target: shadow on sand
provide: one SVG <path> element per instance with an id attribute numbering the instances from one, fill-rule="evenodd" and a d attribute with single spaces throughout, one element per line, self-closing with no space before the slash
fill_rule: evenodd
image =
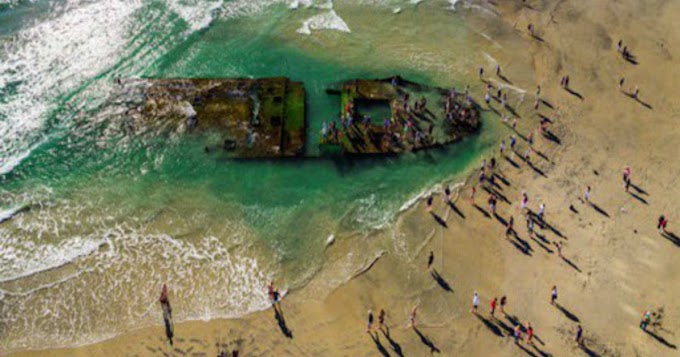
<path id="1" fill-rule="evenodd" d="M 569 93 L 574 96 L 580 99 L 580 100 L 584 100 L 584 97 L 578 92 L 568 87 L 563 88 Z"/>
<path id="2" fill-rule="evenodd" d="M 491 216 L 488 212 L 478 205 L 476 204 L 474 204 L 474 207 L 482 213 L 485 217 L 490 219 L 491 217 Z"/>
<path id="3" fill-rule="evenodd" d="M 375 343 L 376 347 L 380 353 L 383 357 L 390 357 L 389 353 L 380 341 L 378 333 L 375 334 L 375 337 L 372 332 L 369 332 L 369 334 L 374 343 Z"/>
<path id="4" fill-rule="evenodd" d="M 433 269 L 431 273 L 431 275 L 436 282 L 438 283 L 441 288 L 447 292 L 453 292 L 453 290 L 450 285 L 437 271 Z"/>
<path id="5" fill-rule="evenodd" d="M 503 333 L 502 333 L 500 328 L 495 324 L 489 320 L 478 314 L 475 314 L 478 319 L 483 322 L 486 327 L 493 333 L 497 336 L 500 337 L 504 337 Z"/>
<path id="6" fill-rule="evenodd" d="M 677 347 L 676 345 L 671 343 L 664 338 L 653 332 L 648 330 L 644 330 L 647 334 L 654 338 L 660 343 L 669 348 L 673 349 L 677 349 Z"/>
<path id="7" fill-rule="evenodd" d="M 632 192 L 629 192 L 630 195 L 642 203 L 646 205 L 650 204 L 648 202 L 648 201 L 637 194 Z"/>
<path id="8" fill-rule="evenodd" d="M 434 343 L 433 341 L 423 334 L 416 328 L 414 327 L 413 329 L 420 339 L 423 344 L 430 348 L 430 353 L 432 354 L 436 352 L 437 353 L 441 353 L 441 352 Z"/>
<path id="9" fill-rule="evenodd" d="M 430 213 L 436 222 L 441 226 L 445 228 L 449 228 L 448 227 L 446 223 L 445 220 L 438 215 L 432 212 L 430 212 Z"/>
<path id="10" fill-rule="evenodd" d="M 608 218 L 610 218 L 609 214 L 604 210 L 596 204 L 591 202 L 592 203 L 589 203 L 592 208 L 599 213 Z"/>
<path id="11" fill-rule="evenodd" d="M 514 161 L 508 157 L 506 156 L 504 156 L 505 160 L 508 162 L 514 167 L 518 169 L 521 167 Z"/>
<path id="12" fill-rule="evenodd" d="M 451 209 L 459 216 L 464 219 L 466 218 L 464 214 L 460 210 L 452 201 L 449 201 L 448 204 Z"/>
<path id="13" fill-rule="evenodd" d="M 662 234 L 662 236 L 670 241 L 677 246 L 680 247 L 680 238 L 675 234 L 671 232 L 666 232 Z"/>
<path id="14" fill-rule="evenodd" d="M 289 329 L 287 325 L 284 317 L 283 312 L 280 307 L 280 306 L 275 305 L 274 308 L 275 314 L 275 318 L 282 333 L 288 338 L 292 339 L 293 335 L 292 330 Z"/>
<path id="15" fill-rule="evenodd" d="M 555 303 L 555 307 L 570 320 L 577 323 L 580 322 L 579 318 L 571 312 L 558 303 Z"/>
<path id="16" fill-rule="evenodd" d="M 570 260 L 563 256 L 562 255 L 562 260 L 566 262 L 569 265 L 580 273 L 582 272 L 578 266 Z"/>
<path id="17" fill-rule="evenodd" d="M 404 357 L 400 344 L 399 344 L 391 338 L 390 334 L 389 329 L 386 325 L 385 330 L 381 330 L 388 341 L 393 351 L 400 357 Z"/>

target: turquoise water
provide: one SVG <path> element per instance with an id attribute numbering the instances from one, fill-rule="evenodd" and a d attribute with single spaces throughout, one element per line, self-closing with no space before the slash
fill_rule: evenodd
<path id="1" fill-rule="evenodd" d="M 18 3 L 1 9 L 0 36 L 8 42 L 0 69 L 0 133 L 3 137 L 0 185 L 0 210 L 11 213 L 19 207 L 31 208 L 0 225 L 0 326 L 7 328 L 0 341 L 6 348 L 35 348 L 37 335 L 49 346 L 86 343 L 135 326 L 160 323 L 153 312 L 158 285 L 169 282 L 180 320 L 240 315 L 266 306 L 264 285 L 271 277 L 289 287 L 300 287 L 322 265 L 326 240 L 330 235 L 344 237 L 357 232 L 365 236 L 390 224 L 404 203 L 440 181 L 461 181 L 467 170 L 496 142 L 495 123 L 485 114 L 483 133 L 446 148 L 389 158 L 288 160 L 284 161 L 231 161 L 218 152 L 203 153 L 204 137 L 154 129 L 131 131 L 127 107 L 113 86 L 113 78 L 244 77 L 286 76 L 304 83 L 307 92 L 308 152 L 314 155 L 321 122 L 338 119 L 338 98 L 325 94 L 326 87 L 351 78 L 381 78 L 396 74 L 433 85 L 462 86 L 472 77 L 467 70 L 469 58 L 483 58 L 480 48 L 468 46 L 474 38 L 461 15 L 442 12 L 444 2 L 425 6 L 396 1 L 383 5 L 358 5 L 347 2 L 334 7 L 352 31 L 312 30 L 312 36 L 295 32 L 306 18 L 327 13 L 327 7 L 290 10 L 286 2 L 255 8 L 249 2 L 199 3 L 152 2 L 144 4 L 123 1 L 74 3 Z M 413 62 L 445 41 L 450 51 L 465 50 L 471 53 L 455 59 L 445 55 L 438 61 Z M 46 322 L 39 310 L 45 304 L 54 304 L 53 318 Z M 434 23 L 421 28 L 409 25 L 427 15 Z M 391 41 L 410 41 L 402 46 L 386 46 Z M 76 309 L 64 303 L 78 297 Z M 91 30 L 91 36 L 75 34 L 81 30 Z M 27 335 L 20 332 L 29 326 L 36 328 Z M 402 14 L 394 14 L 395 6 L 404 7 Z M 49 41 L 65 41 L 53 49 Z M 73 324 L 81 325 L 78 336 L 73 331 Z M 411 38 L 421 38 L 423 43 L 411 43 Z"/>

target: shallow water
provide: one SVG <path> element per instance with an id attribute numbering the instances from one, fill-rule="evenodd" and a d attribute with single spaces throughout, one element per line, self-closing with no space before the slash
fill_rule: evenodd
<path id="1" fill-rule="evenodd" d="M 497 118 L 485 113 L 482 133 L 449 147 L 392 158 L 274 161 L 230 161 L 219 153 L 203 153 L 204 137 L 151 129 L 132 131 L 113 83 L 113 78 L 242 77 L 286 76 L 304 83 L 307 92 L 308 152 L 315 153 L 321 123 L 338 118 L 338 99 L 324 93 L 327 87 L 340 81 L 361 77 L 378 78 L 396 74 L 433 85 L 462 87 L 467 83 L 480 92 L 475 70 L 480 63 L 492 69 L 493 58 L 510 56 L 493 39 L 509 32 L 483 4 L 472 10 L 469 2 L 459 1 L 454 12 L 447 1 L 209 1 L 73 1 L 63 2 L 13 2 L 0 8 L 0 25 L 0 39 L 6 43 L 0 55 L 0 217 L 9 218 L 0 224 L 0 349 L 42 348 L 89 343 L 131 328 L 161 323 L 156 300 L 160 283 L 169 283 L 176 321 L 237 316 L 266 307 L 265 282 L 273 278 L 283 286 L 299 289 L 321 266 L 326 239 L 332 234 L 341 239 L 357 232 L 362 237 L 389 224 L 407 201 L 441 181 L 460 182 L 470 167 L 497 141 Z M 512 100 L 522 102 L 524 93 L 510 92 Z"/>

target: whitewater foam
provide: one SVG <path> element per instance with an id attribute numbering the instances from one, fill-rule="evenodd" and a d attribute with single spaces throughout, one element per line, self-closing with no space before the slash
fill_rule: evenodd
<path id="1" fill-rule="evenodd" d="M 53 267 L 48 276 L 11 281 L 4 279 L 0 282 L 0 325 L 8 326 L 0 343 L 7 349 L 34 347 L 37 337 L 42 347 L 64 347 L 96 342 L 133 326 L 138 328 L 159 323 L 160 307 L 156 304 L 158 288 L 162 282 L 168 282 L 176 309 L 175 322 L 219 318 L 232 318 L 267 308 L 269 304 L 264 287 L 271 277 L 259 263 L 257 258 L 245 255 L 223 239 L 211 235 L 192 241 L 180 240 L 166 234 L 153 234 L 125 225 L 118 225 L 98 229 L 86 236 L 66 239 L 65 249 L 58 251 L 43 244 L 34 243 L 25 245 L 37 260 L 54 256 L 60 259 L 50 261 L 55 263 L 68 261 L 69 268 L 64 270 Z M 0 268 L 15 264 L 6 262 L 8 258 L 17 261 L 16 250 L 0 248 Z M 44 314 L 49 308 L 50 321 L 37 324 Z M 6 237 L 1 237 L 0 242 L 7 244 Z M 91 315 L 82 311 L 97 311 Z"/>
<path id="2" fill-rule="evenodd" d="M 19 241 L 0 233 L 0 283 L 11 281 L 30 276 L 42 272 L 57 268 L 69 263 L 80 257 L 88 255 L 99 249 L 99 248 L 107 242 L 101 240 L 79 237 L 71 237 L 55 245 L 45 244 L 39 244 L 29 241 Z"/>
<path id="3" fill-rule="evenodd" d="M 26 210 L 30 207 L 29 205 L 21 204 L 4 210 L 0 212 L 0 223 L 2 223 L 12 218 L 19 213 Z"/>
<path id="4" fill-rule="evenodd" d="M 334 30 L 344 32 L 351 32 L 348 26 L 342 18 L 332 9 L 330 11 L 313 16 L 304 21 L 301 27 L 296 32 L 307 35 L 311 35 L 312 30 Z"/>

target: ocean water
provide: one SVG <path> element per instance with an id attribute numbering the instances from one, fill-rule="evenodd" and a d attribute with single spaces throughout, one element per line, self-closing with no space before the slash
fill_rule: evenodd
<path id="1" fill-rule="evenodd" d="M 498 118 L 484 112 L 482 133 L 445 148 L 388 158 L 231 161 L 218 152 L 203 153 L 204 137 L 153 128 L 130 129 L 126 100 L 115 87 L 114 78 L 243 77 L 286 76 L 304 83 L 307 94 L 308 152 L 314 154 L 322 122 L 338 119 L 338 100 L 324 91 L 336 82 L 354 78 L 381 78 L 396 74 L 428 84 L 462 89 L 467 83 L 480 96 L 482 83 L 475 78 L 480 63 L 491 69 L 497 59 L 512 56 L 493 39 L 510 31 L 495 15 L 492 6 L 480 1 L 347 0 L 343 1 L 304 0 L 182 1 L 93 0 L 37 1 L 0 1 L 0 192 L 0 350 L 35 349 L 91 343 L 134 328 L 162 323 L 156 298 L 163 282 L 170 286 L 176 321 L 240 316 L 267 307 L 265 283 L 274 278 L 280 286 L 299 290 L 322 266 L 328 236 L 338 239 L 368 239 L 373 231 L 387 228 L 406 203 L 441 182 L 458 183 L 499 138 Z M 524 89 L 510 91 L 511 101 L 524 101 Z"/>

